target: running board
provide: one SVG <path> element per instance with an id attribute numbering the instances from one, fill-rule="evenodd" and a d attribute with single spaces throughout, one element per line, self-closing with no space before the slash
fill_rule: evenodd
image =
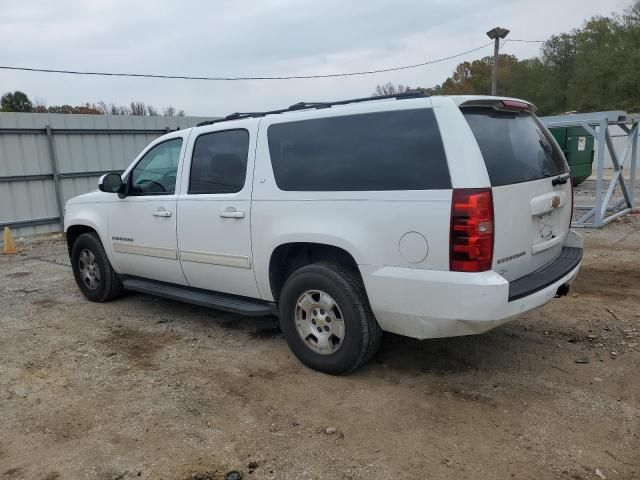
<path id="1" fill-rule="evenodd" d="M 181 286 L 158 281 L 128 276 L 121 276 L 122 283 L 125 289 L 202 306 L 247 316 L 258 316 L 277 315 L 277 309 L 275 304 L 261 300 L 204 290 L 191 287 Z"/>

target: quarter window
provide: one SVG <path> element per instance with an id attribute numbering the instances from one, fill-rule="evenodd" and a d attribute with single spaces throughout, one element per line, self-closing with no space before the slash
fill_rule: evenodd
<path id="1" fill-rule="evenodd" d="M 245 182 L 249 144 L 249 132 L 243 129 L 204 133 L 197 138 L 194 147 L 190 175 L 189 194 L 235 193 L 242 189 Z"/>
<path id="2" fill-rule="evenodd" d="M 400 110 L 323 118 L 273 124 L 268 129 L 269 150 L 276 182 L 280 190 L 295 191 L 358 191 L 451 189 L 448 167 L 441 138 L 433 111 L 426 109 Z"/>
<path id="3" fill-rule="evenodd" d="M 131 175 L 130 195 L 153 195 L 174 194 L 175 190 L 177 171 L 182 143 L 182 138 L 175 138 L 161 143 L 155 146 L 146 153 L 133 169 Z"/>

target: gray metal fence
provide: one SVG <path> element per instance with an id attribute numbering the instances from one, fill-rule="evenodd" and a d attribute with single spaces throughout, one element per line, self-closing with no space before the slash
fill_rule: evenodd
<path id="1" fill-rule="evenodd" d="M 18 236 L 61 231 L 62 208 L 68 198 L 97 189 L 97 180 L 102 173 L 123 171 L 148 143 L 159 136 L 173 130 L 190 127 L 212 117 L 149 117 L 14 113 L 0 113 L 0 229 L 7 225 L 14 229 Z"/>

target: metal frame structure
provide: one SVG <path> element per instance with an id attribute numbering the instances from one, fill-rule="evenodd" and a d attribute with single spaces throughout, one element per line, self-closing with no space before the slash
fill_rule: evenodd
<path id="1" fill-rule="evenodd" d="M 596 180 L 595 205 L 576 205 L 575 210 L 587 211 L 571 224 L 575 227 L 592 227 L 599 228 L 632 211 L 635 206 L 635 187 L 638 162 L 638 139 L 640 115 L 630 115 L 622 111 L 606 111 L 600 112 L 542 117 L 541 120 L 547 128 L 582 127 L 598 142 L 598 153 L 596 161 Z M 615 151 L 609 126 L 617 126 L 625 132 L 627 137 L 625 148 L 619 157 Z M 606 151 L 611 157 L 614 172 L 605 190 L 604 168 Z M 624 198 L 611 205 L 613 194 L 618 184 Z M 623 175 L 627 164 L 629 172 L 628 179 Z"/>
<path id="2" fill-rule="evenodd" d="M 5 221 L 0 221 L 0 229 L 5 226 L 14 227 L 27 227 L 59 223 L 63 226 L 64 218 L 64 204 L 61 183 L 61 179 L 100 176 L 107 173 L 122 173 L 122 170 L 59 173 L 54 137 L 56 133 L 65 135 L 74 134 L 153 134 L 163 135 L 170 132 L 171 128 L 160 129 L 92 129 L 52 128 L 48 123 L 44 128 L 0 128 L 0 135 L 7 134 L 46 134 L 51 171 L 52 173 L 0 177 L 0 183 L 20 181 L 53 180 L 58 214 L 57 216 L 25 220 Z"/>

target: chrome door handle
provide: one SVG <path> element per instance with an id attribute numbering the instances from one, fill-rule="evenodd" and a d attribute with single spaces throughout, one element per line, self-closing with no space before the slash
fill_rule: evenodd
<path id="1" fill-rule="evenodd" d="M 151 213 L 154 214 L 152 215 L 159 217 L 171 217 L 173 212 L 165 210 L 164 208 L 161 208 Z"/>
<path id="2" fill-rule="evenodd" d="M 236 210 L 232 208 L 219 212 L 219 216 L 223 218 L 234 218 L 238 219 L 246 217 L 245 216 L 245 212 Z"/>

